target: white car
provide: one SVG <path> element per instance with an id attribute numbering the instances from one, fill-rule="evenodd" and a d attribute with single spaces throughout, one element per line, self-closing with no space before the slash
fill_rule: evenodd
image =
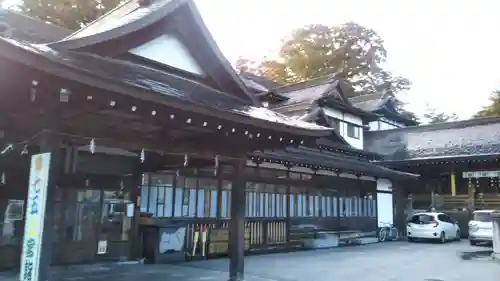
<path id="1" fill-rule="evenodd" d="M 451 240 L 460 240 L 460 229 L 457 222 L 449 216 L 444 213 L 436 212 L 423 212 L 414 214 L 408 222 L 407 227 L 407 237 L 410 242 L 419 239 L 426 239 L 437 240 L 442 243 Z"/>
<path id="2" fill-rule="evenodd" d="M 469 229 L 469 239 L 470 245 L 474 246 L 480 244 L 491 244 L 493 235 L 493 226 L 492 219 L 491 215 L 494 210 L 478 210 L 473 213 L 473 219 L 468 223 Z"/>

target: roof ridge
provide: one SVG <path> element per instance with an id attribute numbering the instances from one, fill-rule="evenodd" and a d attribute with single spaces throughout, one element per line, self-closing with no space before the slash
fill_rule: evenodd
<path id="1" fill-rule="evenodd" d="M 383 93 L 369 93 L 371 94 L 367 94 L 350 97 L 349 100 L 353 103 L 358 103 L 380 99 L 384 98 L 387 95 Z"/>
<path id="2" fill-rule="evenodd" d="M 274 90 L 279 93 L 284 93 L 317 86 L 324 84 L 335 82 L 334 75 L 327 75 L 319 77 L 315 78 L 306 80 L 301 82 L 290 84 L 275 88 Z M 320 82 L 325 82 L 323 83 Z"/>
<path id="3" fill-rule="evenodd" d="M 480 126 L 497 123 L 500 123 L 500 117 L 482 117 L 478 118 L 473 118 L 465 120 L 461 120 L 449 122 L 444 122 L 432 124 L 413 126 L 403 128 L 399 128 L 384 130 L 366 132 L 372 134 L 378 132 L 387 132 L 392 131 L 390 132 L 401 131 L 416 131 L 414 132 L 423 131 L 434 131 L 441 130 L 458 129 L 475 126 Z"/>

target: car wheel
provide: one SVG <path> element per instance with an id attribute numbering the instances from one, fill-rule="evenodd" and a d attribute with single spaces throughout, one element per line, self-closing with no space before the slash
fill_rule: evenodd
<path id="1" fill-rule="evenodd" d="M 411 237 L 408 237 L 408 241 L 411 242 L 415 242 L 415 239 Z"/>
<path id="2" fill-rule="evenodd" d="M 477 244 L 477 242 L 473 240 L 470 240 L 469 242 L 471 246 L 476 246 Z"/>
<path id="3" fill-rule="evenodd" d="M 439 241 L 441 244 L 446 243 L 446 236 L 444 232 L 441 232 L 439 239 Z"/>

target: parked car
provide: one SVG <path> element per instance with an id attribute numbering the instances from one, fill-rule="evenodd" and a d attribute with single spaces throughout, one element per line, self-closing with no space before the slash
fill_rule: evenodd
<path id="1" fill-rule="evenodd" d="M 470 245 L 474 246 L 480 244 L 492 244 L 493 230 L 493 225 L 491 213 L 495 210 L 479 210 L 473 212 L 473 216 L 472 220 L 468 223 L 469 231 L 469 239 Z"/>
<path id="2" fill-rule="evenodd" d="M 421 212 L 413 215 L 407 224 L 407 236 L 409 241 L 411 242 L 418 239 L 438 240 L 441 244 L 451 240 L 460 240 L 460 228 L 455 220 L 446 214 L 438 212 Z"/>

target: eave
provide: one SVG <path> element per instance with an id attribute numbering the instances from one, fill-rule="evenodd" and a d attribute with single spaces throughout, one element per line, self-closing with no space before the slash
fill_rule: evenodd
<path id="1" fill-rule="evenodd" d="M 257 163 L 261 161 L 286 165 L 292 165 L 300 167 L 309 168 L 313 171 L 323 170 L 333 172 L 337 174 L 343 173 L 347 173 L 355 175 L 359 177 L 364 176 L 371 176 L 377 178 L 385 178 L 393 180 L 416 180 L 420 175 L 392 170 L 386 167 L 335 154 L 326 154 L 314 149 L 300 148 L 285 148 L 284 150 L 276 151 L 255 152 L 251 154 L 251 159 Z"/>
<path id="2" fill-rule="evenodd" d="M 403 124 L 407 126 L 416 126 L 420 124 L 418 122 L 405 117 L 402 115 L 390 109 L 385 106 L 382 106 L 382 107 L 372 112 L 379 115 L 380 116 L 384 116 L 389 119 Z"/>
<path id="3" fill-rule="evenodd" d="M 195 5 L 192 0 L 157 0 L 148 6 L 141 7 L 146 10 L 142 16 L 117 27 L 80 38 L 73 38 L 70 34 L 67 38 L 49 45 L 53 49 L 64 51 L 74 51 L 91 53 L 103 56 L 116 58 L 124 55 L 130 50 L 156 38 L 167 32 L 172 32 L 184 43 L 191 54 L 199 63 L 203 69 L 217 84 L 219 89 L 246 101 L 255 107 L 260 104 L 256 97 L 248 91 L 246 87 L 218 47 L 205 25 Z M 127 3 L 140 0 L 132 0 Z"/>
<path id="4" fill-rule="evenodd" d="M 57 52 L 45 46 L 26 45 L 10 40 L 0 40 L 0 56 L 6 60 L 16 62 L 35 70 L 62 78 L 126 96 L 140 101 L 156 103 L 160 106 L 166 106 L 215 118 L 219 118 L 240 124 L 255 126 L 272 131 L 280 131 L 287 134 L 314 138 L 331 135 L 331 129 L 298 121 L 276 113 L 268 109 L 250 106 L 237 98 L 199 84 L 177 77 L 167 75 L 150 69 L 111 59 L 107 59 L 85 54 Z M 219 96 L 225 103 L 209 106 L 209 101 L 183 99 L 173 88 L 167 85 L 175 94 L 169 95 L 159 92 L 153 87 L 135 84 L 133 80 L 126 80 L 124 76 L 119 79 L 108 76 L 114 74 L 106 71 L 117 71 L 121 68 L 126 69 L 134 69 L 138 67 L 142 79 L 147 79 L 151 82 L 155 82 L 155 77 L 165 77 L 178 84 L 205 90 L 212 95 Z M 228 111 L 223 108 L 229 103 L 241 104 L 239 108 L 234 108 Z M 128 71 L 127 75 L 135 75 Z"/>
<path id="5" fill-rule="evenodd" d="M 499 152 L 494 154 L 468 155 L 460 155 L 444 157 L 443 156 L 429 157 L 425 157 L 409 159 L 397 160 L 391 160 L 377 161 L 373 163 L 375 163 L 389 167 L 399 168 L 404 167 L 426 166 L 441 165 L 457 165 L 467 163 L 497 162 L 500 161 L 500 156 Z"/>

